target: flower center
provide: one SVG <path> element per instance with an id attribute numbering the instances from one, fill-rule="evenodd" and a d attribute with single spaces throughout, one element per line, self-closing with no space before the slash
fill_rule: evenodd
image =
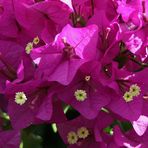
<path id="1" fill-rule="evenodd" d="M 77 134 L 73 131 L 69 132 L 67 136 L 67 140 L 69 144 L 76 144 L 78 140 L 78 138 Z"/>
<path id="2" fill-rule="evenodd" d="M 31 42 L 29 42 L 26 46 L 25 50 L 27 54 L 31 54 L 29 53 L 32 51 L 33 47 L 33 43 Z"/>
<path id="3" fill-rule="evenodd" d="M 35 45 L 39 44 L 40 40 L 38 36 L 36 36 L 33 40 L 33 41 L 28 43 L 25 48 L 26 53 L 29 54 L 30 54 L 31 50 L 32 52 L 33 46 L 34 45 Z"/>
<path id="4" fill-rule="evenodd" d="M 36 36 L 33 40 L 33 42 L 36 46 L 40 41 L 40 40 L 38 36 Z"/>
<path id="5" fill-rule="evenodd" d="M 87 99 L 87 94 L 85 90 L 78 90 L 76 91 L 75 91 L 74 95 L 77 101 L 85 101 L 83 100 Z"/>
<path id="6" fill-rule="evenodd" d="M 140 87 L 136 84 L 132 84 L 134 85 L 131 85 L 129 91 L 125 92 L 124 96 L 123 97 L 126 102 L 129 102 L 133 100 L 133 97 L 136 97 L 140 95 L 140 91 L 141 91 Z"/>
<path id="7" fill-rule="evenodd" d="M 92 76 L 85 76 L 85 81 L 88 81 L 86 82 L 90 81 L 91 77 Z"/>
<path id="8" fill-rule="evenodd" d="M 89 132 L 87 128 L 86 127 L 82 127 L 78 129 L 77 132 L 78 137 L 84 139 L 88 137 L 89 136 Z"/>
<path id="9" fill-rule="evenodd" d="M 123 97 L 126 102 L 131 102 L 133 99 L 133 97 L 131 93 L 130 92 L 126 92 Z"/>
<path id="10" fill-rule="evenodd" d="M 27 98 L 24 92 L 17 92 L 15 95 L 15 102 L 20 105 L 23 105 L 27 100 Z"/>
<path id="11" fill-rule="evenodd" d="M 140 87 L 136 84 L 132 85 L 131 84 L 130 90 L 130 94 L 131 92 L 132 96 L 136 96 L 140 95 L 140 91 L 141 91 Z"/>

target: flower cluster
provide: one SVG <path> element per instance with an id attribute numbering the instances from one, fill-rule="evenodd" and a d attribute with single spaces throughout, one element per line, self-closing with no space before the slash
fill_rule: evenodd
<path id="1" fill-rule="evenodd" d="M 134 148 L 147 147 L 148 143 L 148 75 L 148 0 L 51 0 L 0 0 L 0 98 L 1 102 L 0 107 L 0 142 L 2 148 L 7 148 L 11 147 L 18 148 L 20 144 L 21 138 L 22 130 L 32 125 L 42 124 L 47 123 L 56 125 L 59 134 L 65 144 L 70 148 L 82 147 L 83 148 L 106 148 L 121 147 Z M 74 118 L 69 118 L 68 112 L 75 112 Z M 9 127 L 5 128 L 5 122 L 6 118 L 9 123 Z"/>

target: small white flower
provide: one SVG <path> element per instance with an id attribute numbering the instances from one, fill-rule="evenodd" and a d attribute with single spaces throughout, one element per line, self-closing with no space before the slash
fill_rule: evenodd
<path id="1" fill-rule="evenodd" d="M 73 131 L 69 132 L 67 136 L 67 140 L 69 144 L 76 144 L 78 140 L 78 138 L 77 134 Z"/>
<path id="2" fill-rule="evenodd" d="M 30 53 L 33 48 L 33 43 L 31 42 L 29 42 L 26 46 L 25 50 L 27 54 L 31 54 Z"/>
<path id="3" fill-rule="evenodd" d="M 82 127 L 78 129 L 77 132 L 78 137 L 84 139 L 88 137 L 89 136 L 89 132 L 87 128 L 86 127 Z"/>
<path id="4" fill-rule="evenodd" d="M 140 91 L 141 91 L 140 87 L 136 84 L 132 85 L 131 85 L 130 89 L 130 93 L 134 96 L 136 96 L 140 95 Z"/>
<path id="5" fill-rule="evenodd" d="M 39 37 L 38 36 L 34 38 L 33 41 L 33 42 L 36 46 L 40 41 Z"/>
<path id="6" fill-rule="evenodd" d="M 126 92 L 123 97 L 126 102 L 131 102 L 133 100 L 133 96 L 130 92 Z"/>
<path id="7" fill-rule="evenodd" d="M 77 100 L 79 101 L 83 101 L 87 98 L 87 94 L 85 90 L 78 90 L 76 91 L 75 91 L 74 95 Z"/>
<path id="8" fill-rule="evenodd" d="M 85 76 L 85 81 L 89 81 L 91 78 L 91 76 Z"/>
<path id="9" fill-rule="evenodd" d="M 27 98 L 24 92 L 17 92 L 15 95 L 15 102 L 20 105 L 23 105 L 27 100 Z"/>

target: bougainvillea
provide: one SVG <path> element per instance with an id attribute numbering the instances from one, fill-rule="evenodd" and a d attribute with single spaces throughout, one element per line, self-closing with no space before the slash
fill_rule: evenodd
<path id="1" fill-rule="evenodd" d="M 91 148 L 118 148 L 122 147 L 133 148 L 148 148 L 148 55 L 148 0 L 44 0 L 0 0 L 0 148 L 28 148 L 37 147 L 41 148 L 48 147 Z M 52 142 L 55 138 L 57 142 Z"/>

